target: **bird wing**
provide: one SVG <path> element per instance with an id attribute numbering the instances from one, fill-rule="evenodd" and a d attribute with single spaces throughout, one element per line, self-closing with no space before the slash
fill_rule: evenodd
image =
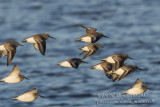
<path id="1" fill-rule="evenodd" d="M 33 45 L 36 50 L 39 50 L 38 45 L 39 44 L 35 43 Z"/>
<path id="2" fill-rule="evenodd" d="M 87 53 L 85 52 L 87 51 L 83 51 L 80 55 Z"/>
<path id="3" fill-rule="evenodd" d="M 84 59 L 90 56 L 96 52 L 96 50 L 91 50 L 82 58 Z"/>
<path id="4" fill-rule="evenodd" d="M 138 78 L 135 82 L 133 86 L 132 87 L 132 88 L 141 87 L 142 87 L 143 83 L 143 81 L 142 81 Z"/>
<path id="5" fill-rule="evenodd" d="M 42 38 L 39 37 L 35 39 L 36 42 L 38 46 L 38 48 L 43 56 L 44 54 L 45 56 L 46 45 L 46 41 Z M 37 48 L 37 47 L 36 46 L 36 48 Z"/>
<path id="6" fill-rule="evenodd" d="M 21 70 L 17 67 L 19 66 L 14 65 L 14 66 L 11 73 L 10 72 L 9 76 L 14 76 L 15 74 L 15 76 L 20 74 Z"/>
<path id="7" fill-rule="evenodd" d="M 70 63 L 73 68 L 78 68 L 79 67 L 79 63 L 75 61 L 73 61 L 71 62 Z"/>
<path id="8" fill-rule="evenodd" d="M 9 46 L 11 47 L 6 48 L 7 52 L 7 67 L 11 62 L 12 60 L 15 55 L 16 51 L 16 47 L 15 47 Z"/>

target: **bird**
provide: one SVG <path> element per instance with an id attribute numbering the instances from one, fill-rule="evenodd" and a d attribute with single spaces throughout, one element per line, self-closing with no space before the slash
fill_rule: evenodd
<path id="1" fill-rule="evenodd" d="M 137 95 L 138 95 L 143 93 L 149 89 L 149 90 L 153 90 L 149 88 L 148 87 L 143 85 L 143 81 L 138 78 L 135 82 L 133 86 L 129 89 L 128 90 L 123 92 L 123 96 L 124 94 Z"/>
<path id="2" fill-rule="evenodd" d="M 103 61 L 89 68 L 92 69 L 103 70 L 106 76 L 110 79 L 111 79 L 112 67 L 113 65 L 112 64 L 108 62 Z"/>
<path id="3" fill-rule="evenodd" d="M 39 97 L 44 97 L 42 96 L 38 93 L 38 92 L 36 88 L 35 88 L 31 90 L 22 94 L 19 96 L 12 98 L 14 100 L 18 100 L 24 102 L 31 102 L 35 100 Z"/>
<path id="4" fill-rule="evenodd" d="M 82 25 L 80 26 L 83 27 L 85 30 L 86 28 L 86 33 L 91 33 L 89 34 L 95 33 L 97 29 L 95 28 L 89 27 Z"/>
<path id="5" fill-rule="evenodd" d="M 77 69 L 81 63 L 86 63 L 88 62 L 84 62 L 82 59 L 78 58 L 72 58 L 67 60 L 66 60 L 57 64 L 57 65 L 65 67 L 72 67 Z"/>
<path id="6" fill-rule="evenodd" d="M 83 36 L 81 38 L 75 39 L 78 41 L 88 42 L 93 43 L 97 42 L 97 41 L 103 37 L 108 38 L 107 36 L 104 36 L 104 34 L 99 32 L 93 32 L 95 33 L 91 32 L 93 33 L 87 33 Z"/>
<path id="7" fill-rule="evenodd" d="M 14 66 L 11 73 L 9 74 L 10 75 L 0 80 L 0 82 L 13 83 L 18 83 L 24 80 L 25 79 L 29 79 L 27 78 L 23 75 L 20 75 L 21 70 L 19 69 L 17 65 L 14 65 Z"/>
<path id="8" fill-rule="evenodd" d="M 83 51 L 80 55 L 87 53 L 83 58 L 84 59 L 90 56 L 95 53 L 98 49 L 102 47 L 101 44 L 94 43 L 90 43 L 92 44 L 89 44 L 81 48 L 78 49 L 83 50 Z"/>
<path id="9" fill-rule="evenodd" d="M 121 54 L 117 53 L 119 54 L 115 54 L 106 58 L 101 60 L 101 61 L 105 61 L 113 64 L 113 69 L 112 70 L 114 71 L 123 66 L 126 59 L 134 59 L 129 56 L 130 55 L 125 54 Z"/>
<path id="10" fill-rule="evenodd" d="M 45 55 L 46 47 L 46 40 L 50 38 L 55 39 L 55 38 L 50 36 L 49 34 L 41 33 L 42 34 L 37 34 L 33 35 L 26 39 L 22 40 L 22 42 L 34 43 L 33 44 L 33 45 L 35 49 L 40 51 L 42 55 Z"/>
<path id="11" fill-rule="evenodd" d="M 103 70 L 104 71 L 105 69 L 106 72 L 112 70 L 112 64 L 111 63 L 102 61 L 102 62 L 99 63 L 89 68 L 92 69 Z"/>
<path id="12" fill-rule="evenodd" d="M 111 72 L 112 78 L 113 83 L 114 81 L 118 80 L 118 81 L 122 79 L 131 73 L 137 70 L 144 70 L 139 68 L 135 65 L 125 65 L 119 68 L 115 71 L 112 73 Z"/>
<path id="13" fill-rule="evenodd" d="M 6 42 L 0 45 L 0 57 L 2 57 L 6 55 L 7 55 L 7 66 L 9 66 L 13 59 L 16 53 L 16 48 L 19 46 L 24 46 L 15 41 L 8 41 L 10 42 Z"/>

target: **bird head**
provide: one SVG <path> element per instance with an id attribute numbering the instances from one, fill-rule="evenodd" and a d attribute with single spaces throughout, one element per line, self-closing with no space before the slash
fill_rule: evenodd
<path id="1" fill-rule="evenodd" d="M 56 39 L 48 34 L 42 34 L 43 38 L 47 39 L 51 38 L 54 39 Z"/>

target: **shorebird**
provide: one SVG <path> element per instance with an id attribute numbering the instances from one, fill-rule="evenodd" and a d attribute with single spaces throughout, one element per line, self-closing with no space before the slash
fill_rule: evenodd
<path id="1" fill-rule="evenodd" d="M 81 48 L 78 49 L 83 50 L 83 52 L 80 55 L 87 53 L 87 54 L 83 57 L 84 60 L 86 58 L 92 55 L 93 54 L 100 48 L 102 47 L 100 44 L 97 44 L 97 43 L 92 43 L 92 44 L 89 44 Z M 88 53 L 87 52 L 88 52 Z"/>
<path id="2" fill-rule="evenodd" d="M 83 25 L 80 26 L 83 27 L 85 30 L 86 28 L 86 33 L 90 33 L 91 34 L 95 33 L 97 29 L 96 28 L 88 27 L 87 27 Z"/>
<path id="3" fill-rule="evenodd" d="M 101 60 L 104 61 L 105 61 L 113 64 L 114 66 L 113 67 L 113 71 L 114 71 L 123 66 L 126 59 L 134 59 L 132 58 L 126 54 L 115 54 L 113 55 L 108 57 L 104 59 Z"/>
<path id="4" fill-rule="evenodd" d="M 125 94 L 138 95 L 143 93 L 149 89 L 151 90 L 153 89 L 148 88 L 148 87 L 143 85 L 143 81 L 142 81 L 139 79 L 137 79 L 134 84 L 131 88 L 124 92 L 122 93 Z"/>
<path id="5" fill-rule="evenodd" d="M 33 90 L 26 92 L 22 94 L 21 95 L 14 98 L 12 99 L 14 100 L 18 100 L 24 102 L 31 102 L 35 100 L 39 97 L 43 97 L 41 96 L 40 95 L 35 87 Z"/>
<path id="6" fill-rule="evenodd" d="M 46 45 L 46 40 L 50 38 L 54 39 L 56 38 L 52 37 L 48 34 L 35 34 L 37 35 L 32 35 L 32 36 L 28 38 L 23 40 L 22 42 L 24 42 L 33 43 L 34 47 L 36 50 L 40 50 L 41 54 L 44 55 L 45 55 Z"/>
<path id="7" fill-rule="evenodd" d="M 109 38 L 106 36 L 103 35 L 105 34 L 98 32 L 93 32 L 91 33 L 87 33 L 83 36 L 82 37 L 77 39 L 77 41 L 89 42 L 94 43 L 96 42 L 103 37 Z"/>
<path id="8" fill-rule="evenodd" d="M 10 42 L 6 42 L 0 45 L 0 57 L 2 57 L 6 55 L 7 55 L 7 66 L 10 65 L 10 64 L 16 53 L 16 48 L 19 46 L 24 46 L 22 45 L 17 42 L 13 41 L 8 41 Z"/>
<path id="9" fill-rule="evenodd" d="M 57 65 L 65 67 L 72 67 L 77 69 L 81 63 L 86 63 L 88 62 L 84 62 L 82 59 L 76 58 L 73 58 L 69 59 L 65 61 L 58 63 Z"/>
<path id="10" fill-rule="evenodd" d="M 112 68 L 113 66 L 111 63 L 107 62 L 103 62 L 105 61 L 101 62 L 96 65 L 91 67 L 90 69 L 92 69 L 103 70 L 106 76 L 110 79 L 111 79 Z"/>
<path id="11" fill-rule="evenodd" d="M 125 65 L 119 68 L 115 71 L 112 73 L 111 72 L 113 83 L 115 80 L 119 80 L 118 81 L 122 79 L 131 73 L 137 70 L 143 70 L 134 65 Z"/>
<path id="12" fill-rule="evenodd" d="M 112 69 L 112 64 L 108 62 L 101 62 L 95 65 L 90 68 L 91 69 L 103 70 L 104 72 L 104 69 L 107 73 L 107 71 L 111 71 Z"/>
<path id="13" fill-rule="evenodd" d="M 20 75 L 21 70 L 17 67 L 19 66 L 14 65 L 14 66 L 11 73 L 9 74 L 10 75 L 0 80 L 0 82 L 12 83 L 16 83 L 20 82 L 25 79 L 29 79 L 27 78 L 23 75 Z"/>

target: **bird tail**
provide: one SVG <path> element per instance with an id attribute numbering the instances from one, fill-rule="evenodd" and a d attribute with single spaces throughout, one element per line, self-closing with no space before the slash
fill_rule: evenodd
<path id="1" fill-rule="evenodd" d="M 13 100 L 17 100 L 17 98 L 15 97 L 13 98 L 11 99 Z"/>
<path id="2" fill-rule="evenodd" d="M 90 67 L 90 69 L 95 69 L 95 66 L 91 66 L 93 67 Z"/>
<path id="3" fill-rule="evenodd" d="M 4 82 L 1 78 L 0 82 Z"/>
<path id="4" fill-rule="evenodd" d="M 76 39 L 76 41 L 81 41 L 81 38 L 77 38 L 79 39 Z"/>
<path id="5" fill-rule="evenodd" d="M 26 40 L 22 40 L 22 42 L 28 42 Z"/>

